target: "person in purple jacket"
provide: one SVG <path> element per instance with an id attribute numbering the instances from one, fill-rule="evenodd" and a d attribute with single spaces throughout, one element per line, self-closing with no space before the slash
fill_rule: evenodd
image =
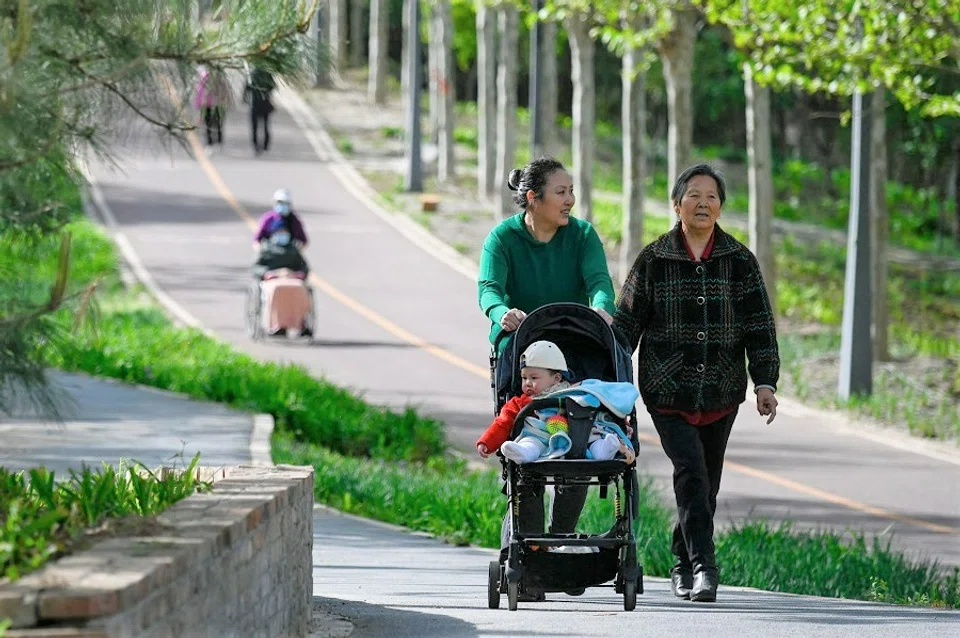
<path id="1" fill-rule="evenodd" d="M 297 248 L 302 250 L 307 245 L 307 237 L 301 220 L 292 209 L 292 200 L 289 190 L 282 188 L 274 192 L 274 207 L 261 216 L 254 238 L 253 246 L 255 251 L 259 251 L 261 242 L 268 240 L 277 231 L 282 229 L 288 231 L 290 236 Z"/>

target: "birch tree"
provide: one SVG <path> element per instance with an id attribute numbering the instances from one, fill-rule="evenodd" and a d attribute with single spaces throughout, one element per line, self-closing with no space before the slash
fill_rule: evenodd
<path id="1" fill-rule="evenodd" d="M 346 0 L 328 0 L 328 19 L 327 23 L 329 42 L 333 65 L 338 74 L 342 74 L 347 64 L 348 15 L 347 11 Z"/>
<path id="2" fill-rule="evenodd" d="M 350 66 L 355 68 L 362 66 L 363 61 L 364 21 L 365 0 L 350 0 L 350 22 L 349 26 L 350 30 L 349 53 Z"/>
<path id="3" fill-rule="evenodd" d="M 671 30 L 659 41 L 658 50 L 662 63 L 667 93 L 668 113 L 668 139 L 667 156 L 668 164 L 667 179 L 668 189 L 672 188 L 674 180 L 689 162 L 692 152 L 693 129 L 692 90 L 692 78 L 694 54 L 694 46 L 697 34 L 698 13 L 688 4 L 682 3 L 670 12 Z"/>
<path id="4" fill-rule="evenodd" d="M 483 198 L 493 197 L 496 192 L 496 174 L 497 108 L 496 93 L 497 71 L 496 40 L 496 10 L 489 7 L 485 0 L 477 0 L 476 9 L 477 44 L 477 70 L 478 154 L 477 171 L 478 195 Z"/>
<path id="5" fill-rule="evenodd" d="M 453 178 L 455 171 L 454 139 L 455 117 L 455 75 L 453 46 L 454 28 L 451 6 L 447 0 L 439 0 L 431 9 L 437 42 L 437 66 L 435 70 L 438 96 L 438 114 L 436 123 L 438 131 L 438 181 L 445 182 Z"/>
<path id="6" fill-rule="evenodd" d="M 369 50 L 368 99 L 379 106 L 385 104 L 387 95 L 388 59 L 388 33 L 389 21 L 387 0 L 371 0 L 370 11 Z"/>
<path id="7" fill-rule="evenodd" d="M 578 216 L 587 221 L 592 220 L 592 176 L 593 170 L 596 120 L 595 113 L 595 44 L 590 32 L 590 25 L 591 14 L 586 10 L 574 10 L 569 12 L 564 22 L 568 33 L 572 57 L 573 102 L 572 107 L 573 125 L 572 130 L 573 180 L 577 193 Z"/>
<path id="8" fill-rule="evenodd" d="M 499 203 L 499 217 L 504 218 L 515 212 L 515 205 L 512 200 L 511 193 L 506 185 L 506 179 L 509 172 L 513 167 L 516 155 L 515 146 L 517 110 L 518 14 L 516 7 L 511 4 L 503 4 L 497 8 L 499 44 L 497 51 L 497 118 L 495 187 L 500 194 Z"/>

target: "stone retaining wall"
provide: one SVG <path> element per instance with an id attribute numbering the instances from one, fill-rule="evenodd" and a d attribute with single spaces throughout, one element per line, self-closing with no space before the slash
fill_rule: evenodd
<path id="1" fill-rule="evenodd" d="M 209 493 L 192 495 L 156 517 L 156 524 L 130 535 L 99 541 L 89 549 L 67 556 L 11 584 L 0 585 L 0 618 L 13 618 L 14 624 L 7 636 L 145 637 L 150 636 L 306 636 L 309 630 L 312 597 L 313 467 L 255 467 L 228 468 Z"/>

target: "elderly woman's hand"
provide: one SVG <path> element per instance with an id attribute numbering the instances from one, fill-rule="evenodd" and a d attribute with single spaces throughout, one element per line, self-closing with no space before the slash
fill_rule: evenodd
<path id="1" fill-rule="evenodd" d="M 598 307 L 594 307 L 593 310 L 599 314 L 609 325 L 613 325 L 613 317 L 607 312 L 603 309 Z"/>
<path id="2" fill-rule="evenodd" d="M 521 310 L 516 308 L 512 308 L 506 313 L 502 317 L 500 321 L 500 325 L 503 330 L 509 332 L 515 331 L 526 317 L 526 313 Z"/>
<path id="3" fill-rule="evenodd" d="M 485 444 L 479 443 L 477 446 L 477 451 L 479 455 L 483 458 L 488 458 L 491 454 Z"/>
<path id="4" fill-rule="evenodd" d="M 757 408 L 760 415 L 769 415 L 767 422 L 769 424 L 775 419 L 778 403 L 772 390 L 768 388 L 761 388 L 756 392 L 757 398 Z"/>

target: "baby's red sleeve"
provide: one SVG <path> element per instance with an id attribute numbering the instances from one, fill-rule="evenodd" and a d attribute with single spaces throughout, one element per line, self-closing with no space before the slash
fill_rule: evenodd
<path id="1" fill-rule="evenodd" d="M 509 440 L 516 417 L 523 408 L 532 400 L 524 394 L 509 400 L 505 403 L 500 413 L 477 441 L 477 445 L 484 444 L 489 452 L 496 452 L 505 441 Z"/>

